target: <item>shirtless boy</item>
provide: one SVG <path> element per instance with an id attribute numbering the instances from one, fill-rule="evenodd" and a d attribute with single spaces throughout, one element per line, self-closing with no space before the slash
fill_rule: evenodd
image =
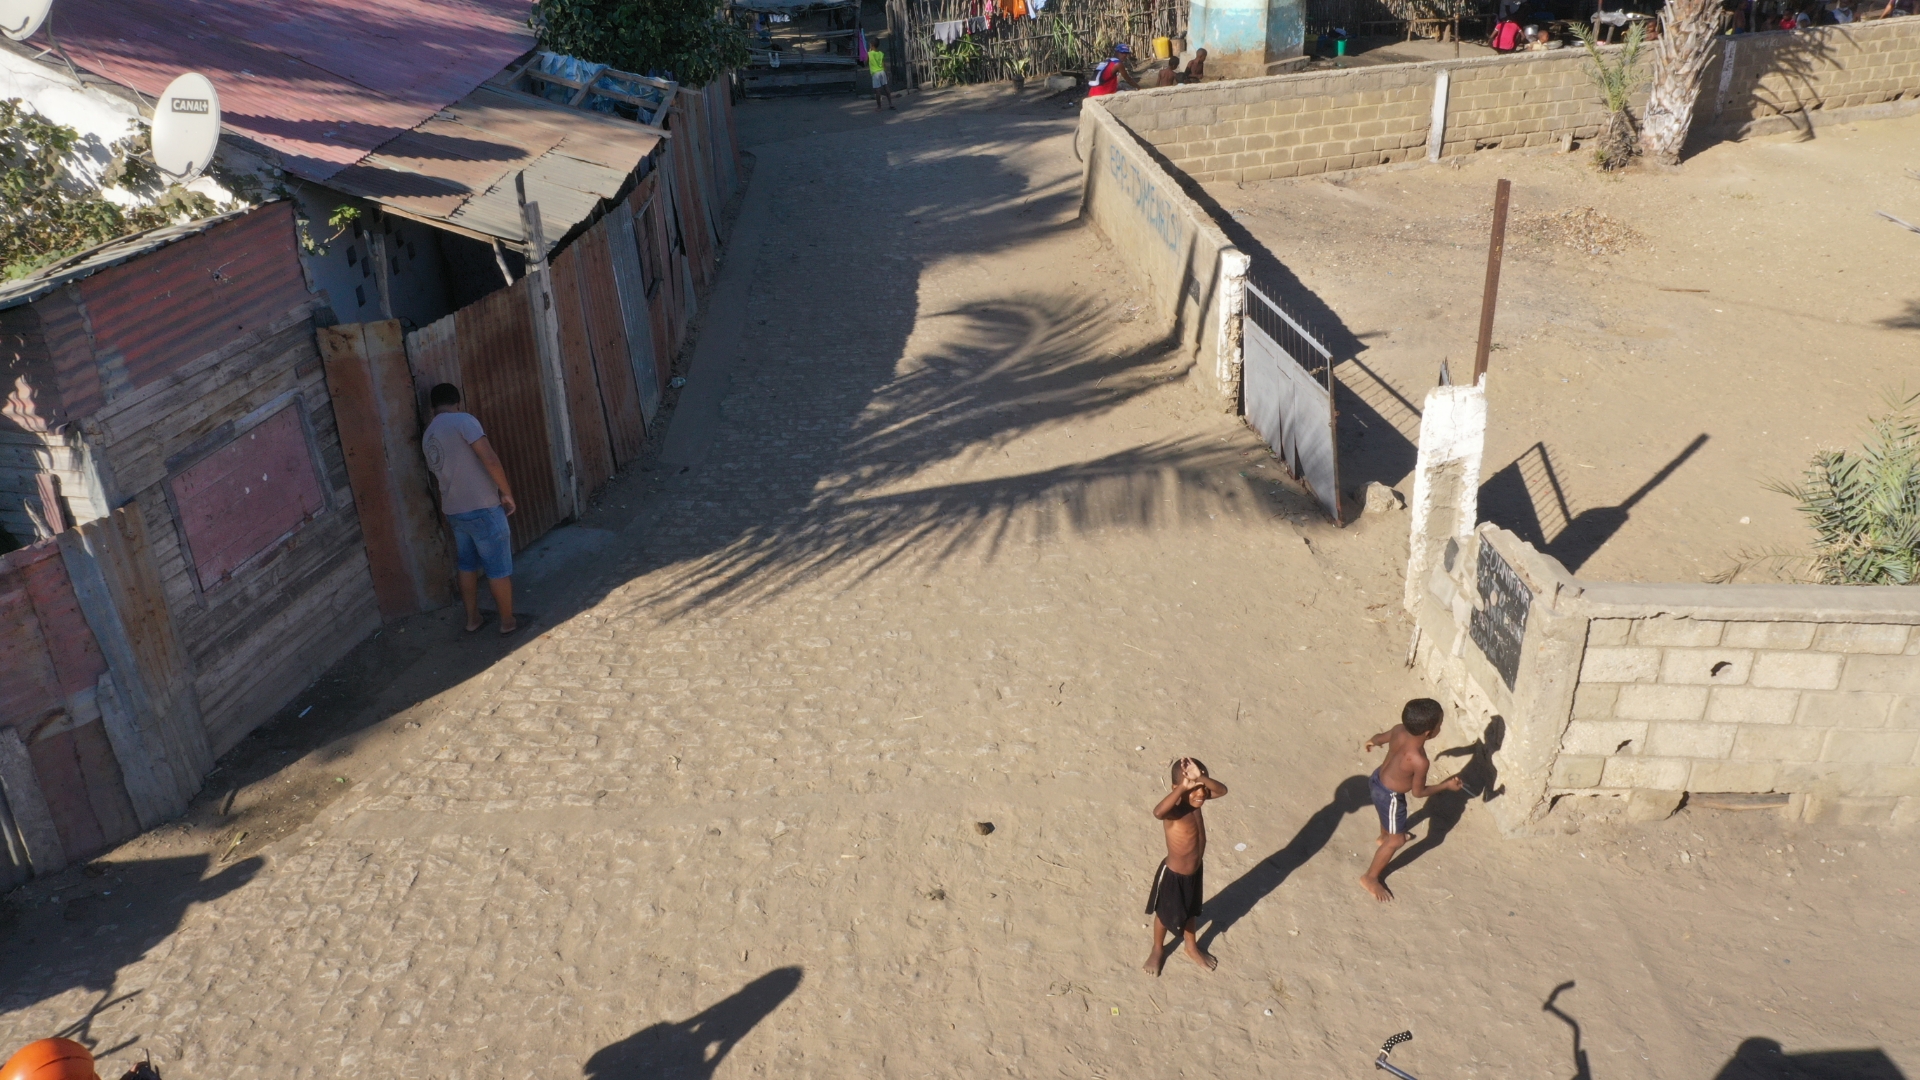
<path id="1" fill-rule="evenodd" d="M 1145 911 L 1152 916 L 1152 949 L 1143 969 L 1157 977 L 1165 960 L 1165 937 L 1169 930 L 1184 938 L 1186 955 L 1196 963 L 1211 971 L 1217 966 L 1217 960 L 1199 947 L 1195 934 L 1197 918 L 1201 913 L 1203 894 L 1203 859 L 1207 843 L 1202 807 L 1208 800 L 1222 798 L 1229 792 L 1226 786 L 1208 775 L 1205 765 L 1194 758 L 1183 758 L 1171 763 L 1171 791 L 1157 803 L 1152 814 L 1164 824 L 1167 854 L 1155 875 Z"/>
<path id="2" fill-rule="evenodd" d="M 1438 793 L 1461 790 L 1464 781 L 1457 775 L 1433 787 L 1426 784 L 1430 762 L 1423 747 L 1440 731 L 1444 708 L 1434 699 L 1420 698 L 1405 703 L 1401 724 L 1373 736 L 1362 745 L 1365 753 L 1377 746 L 1386 745 L 1386 761 L 1368 777 L 1372 799 L 1380 818 L 1382 830 L 1374 860 L 1359 881 L 1377 901 L 1391 901 L 1392 894 L 1379 878 L 1394 855 L 1410 839 L 1407 830 L 1407 795 L 1423 799 Z"/>

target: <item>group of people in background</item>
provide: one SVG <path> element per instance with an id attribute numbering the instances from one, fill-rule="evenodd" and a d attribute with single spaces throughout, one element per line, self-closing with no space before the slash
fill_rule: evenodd
<path id="1" fill-rule="evenodd" d="M 1813 0 L 1721 0 L 1727 34 L 1803 29 L 1808 27 L 1913 15 L 1919 0 Z M 1568 40 L 1552 11 L 1538 10 L 1523 14 L 1524 0 L 1502 0 L 1486 44 L 1497 52 L 1536 51 L 1564 48 Z M 1626 8 L 1596 11 L 1589 17 L 1604 41 L 1617 37 L 1620 28 L 1637 21 L 1645 23 L 1648 40 L 1658 37 L 1660 28 L 1656 17 Z"/>
<path id="2" fill-rule="evenodd" d="M 1135 77 L 1129 67 L 1129 60 L 1132 55 L 1131 46 L 1125 42 L 1117 42 L 1112 47 L 1109 56 L 1097 65 L 1089 81 L 1088 96 L 1106 96 L 1124 89 L 1139 89 L 1144 80 Z M 1196 50 L 1183 72 L 1178 55 L 1168 58 L 1153 76 L 1153 86 L 1161 87 L 1200 82 L 1204 78 L 1207 50 L 1203 48 Z"/>

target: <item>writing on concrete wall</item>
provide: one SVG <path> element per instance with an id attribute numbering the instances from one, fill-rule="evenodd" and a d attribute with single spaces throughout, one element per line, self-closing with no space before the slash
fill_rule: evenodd
<path id="1" fill-rule="evenodd" d="M 1508 563 L 1482 537 L 1477 568 L 1477 589 L 1482 604 L 1470 614 L 1468 634 L 1499 673 L 1510 691 L 1514 688 L 1524 641 L 1532 592 Z"/>
<path id="2" fill-rule="evenodd" d="M 1180 235 L 1180 227 L 1173 204 L 1159 190 L 1153 182 L 1152 177 L 1128 160 L 1117 146 L 1108 146 L 1107 153 L 1109 174 L 1132 201 L 1133 205 L 1170 251 L 1177 251 Z"/>

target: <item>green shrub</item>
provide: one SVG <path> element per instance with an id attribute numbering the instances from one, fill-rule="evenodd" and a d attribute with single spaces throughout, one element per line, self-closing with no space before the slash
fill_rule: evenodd
<path id="1" fill-rule="evenodd" d="M 529 20 L 543 48 L 637 74 L 665 73 L 683 85 L 699 88 L 728 69 L 743 66 L 748 62 L 745 32 L 724 17 L 716 0 L 539 0 Z"/>
<path id="2" fill-rule="evenodd" d="M 0 100 L 0 279 L 15 279 L 64 257 L 126 235 L 210 214 L 218 209 L 210 199 L 179 187 L 165 188 L 157 171 L 141 157 L 147 140 L 145 129 L 110 146 L 114 156 L 102 182 L 156 200 L 152 206 L 119 207 L 77 176 L 70 165 L 82 141 L 76 129 L 49 121 L 21 99 Z"/>
<path id="3" fill-rule="evenodd" d="M 1816 533 L 1811 563 L 1817 580 L 1831 584 L 1903 585 L 1920 583 L 1920 410 L 1920 393 L 1907 398 L 1889 397 L 1890 414 L 1875 419 L 1861 451 L 1823 450 L 1814 455 L 1802 484 L 1776 483 L 1768 486 L 1797 500 Z"/>

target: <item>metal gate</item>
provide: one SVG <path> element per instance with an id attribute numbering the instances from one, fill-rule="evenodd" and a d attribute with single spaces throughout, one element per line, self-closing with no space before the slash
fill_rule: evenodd
<path id="1" fill-rule="evenodd" d="M 1330 352 L 1303 324 L 1284 310 L 1266 289 L 1248 277 L 1242 326 L 1244 414 L 1248 422 L 1282 459 L 1289 472 L 1313 493 L 1337 524 L 1345 524 L 1340 492 L 1333 363 Z"/>

